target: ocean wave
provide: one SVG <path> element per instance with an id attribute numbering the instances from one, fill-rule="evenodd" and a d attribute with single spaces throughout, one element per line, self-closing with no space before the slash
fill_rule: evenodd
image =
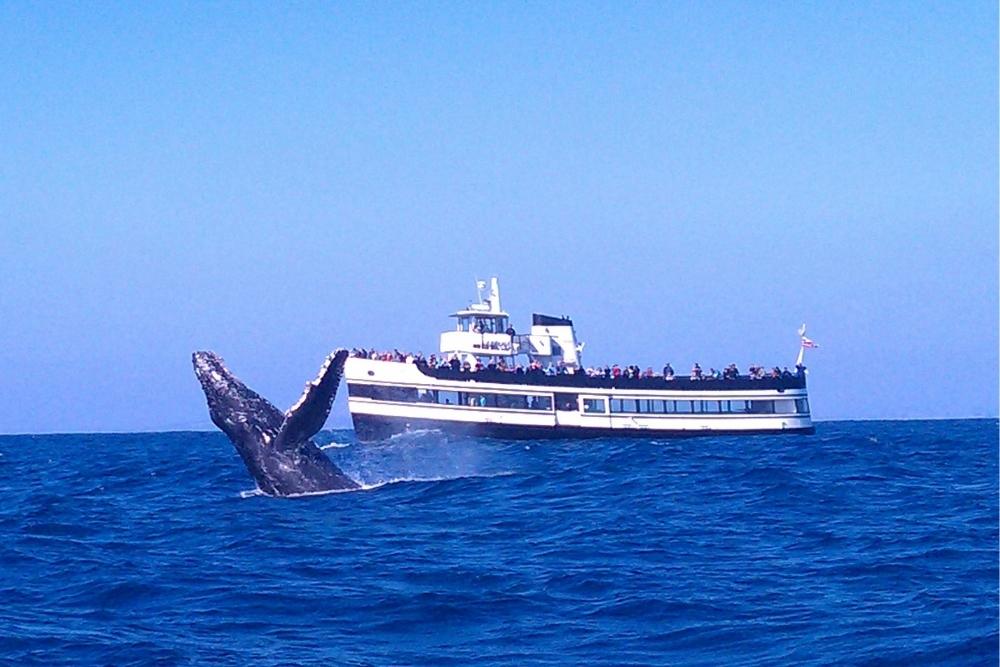
<path id="1" fill-rule="evenodd" d="M 563 442 L 477 440 L 424 432 L 377 443 L 357 443 L 349 431 L 323 433 L 325 452 L 365 490 L 284 503 L 262 498 L 222 433 L 3 437 L 4 504 L 0 504 L 0 663 L 21 664 L 831 664 L 996 664 L 998 660 L 998 465 L 996 420 L 952 422 L 823 422 L 814 436 Z"/>

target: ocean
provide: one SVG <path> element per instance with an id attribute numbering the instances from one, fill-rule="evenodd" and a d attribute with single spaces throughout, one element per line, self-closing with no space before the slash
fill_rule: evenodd
<path id="1" fill-rule="evenodd" d="M 820 422 L 815 435 L 547 442 L 479 440 L 428 432 L 403 435 L 378 444 L 356 444 L 351 431 L 322 432 L 326 452 L 366 490 L 295 499 L 259 496 L 230 443 L 220 432 L 0 436 L 0 663 L 21 665 L 738 665 L 919 664 L 997 665 L 998 655 L 998 422 L 989 420 Z"/>

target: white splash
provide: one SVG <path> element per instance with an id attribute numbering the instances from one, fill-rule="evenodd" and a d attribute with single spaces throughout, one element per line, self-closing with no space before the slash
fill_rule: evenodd
<path id="1" fill-rule="evenodd" d="M 356 488 L 337 489 L 298 493 L 278 497 L 283 498 L 300 498 L 376 490 L 386 486 L 407 483 L 431 483 L 453 481 L 461 479 L 474 479 L 512 476 L 517 474 L 516 471 L 509 470 L 494 473 L 431 477 L 418 477 L 408 476 L 392 478 L 375 482 L 363 483 L 357 480 L 352 480 L 360 485 Z M 243 499 L 258 497 L 272 497 L 256 488 L 251 490 L 241 491 L 239 496 Z"/>
<path id="2" fill-rule="evenodd" d="M 341 449 L 351 447 L 351 443 L 330 443 L 328 444 L 318 447 L 322 450 L 331 449 Z"/>

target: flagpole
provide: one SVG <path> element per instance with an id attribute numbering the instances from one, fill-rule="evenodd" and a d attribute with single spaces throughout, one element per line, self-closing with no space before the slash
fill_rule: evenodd
<path id="1" fill-rule="evenodd" d="M 796 368 L 802 367 L 804 364 L 804 349 L 805 351 L 804 338 L 806 329 L 806 325 L 803 323 L 799 329 L 798 333 L 800 340 L 800 347 L 797 358 L 796 363 Z"/>

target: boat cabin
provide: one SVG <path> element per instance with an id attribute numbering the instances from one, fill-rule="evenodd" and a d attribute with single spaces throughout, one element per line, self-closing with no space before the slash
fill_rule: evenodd
<path id="1" fill-rule="evenodd" d="M 450 315 L 456 320 L 455 329 L 440 334 L 440 352 L 447 357 L 456 356 L 463 362 L 468 361 L 471 365 L 508 356 L 510 364 L 517 363 L 515 358 L 520 355 L 544 365 L 561 363 L 571 372 L 580 367 L 580 353 L 583 346 L 577 344 L 571 319 L 534 314 L 530 334 L 520 336 L 510 324 L 509 315 L 501 309 L 498 278 L 492 277 L 487 295 L 483 296 L 486 285 L 485 281 L 477 281 L 478 301 Z"/>

